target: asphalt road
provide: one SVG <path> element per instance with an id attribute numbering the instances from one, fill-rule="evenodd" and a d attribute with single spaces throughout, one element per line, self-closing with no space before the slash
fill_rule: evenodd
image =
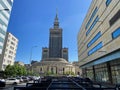
<path id="1" fill-rule="evenodd" d="M 6 85 L 6 87 L 0 87 L 0 90 L 13 90 L 15 86 L 19 86 L 23 87 L 26 86 L 26 83 L 19 83 L 21 84 L 13 85 Z"/>

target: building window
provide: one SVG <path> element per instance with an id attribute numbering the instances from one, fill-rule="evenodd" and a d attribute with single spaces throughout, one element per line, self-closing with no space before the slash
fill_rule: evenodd
<path id="1" fill-rule="evenodd" d="M 108 6 L 111 2 L 113 0 L 106 0 L 106 6 Z"/>
<path id="2" fill-rule="evenodd" d="M 10 43 L 13 45 L 15 45 L 15 43 L 13 42 Z"/>
<path id="3" fill-rule="evenodd" d="M 14 50 L 14 47 L 10 46 L 10 49 Z"/>
<path id="4" fill-rule="evenodd" d="M 14 53 L 12 51 L 8 51 L 10 52 L 8 53 L 12 55 Z"/>
<path id="5" fill-rule="evenodd" d="M 12 40 L 15 41 L 16 41 L 16 39 L 12 37 Z"/>
<path id="6" fill-rule="evenodd" d="M 114 39 L 120 36 L 120 26 L 119 28 L 115 30 L 112 34 L 112 38 Z"/>
<path id="7" fill-rule="evenodd" d="M 6 33 L 3 29 L 2 31 L 2 28 L 0 28 L 0 33 L 3 33 L 1 34 L 6 35 Z"/>
<path id="8" fill-rule="evenodd" d="M 99 17 L 97 16 L 90 27 L 86 33 L 86 37 L 94 27 L 95 26 L 99 19 Z"/>
<path id="9" fill-rule="evenodd" d="M 90 55 L 94 53 L 100 49 L 100 47 L 101 49 L 103 45 L 101 41 L 100 43 L 99 43 L 93 48 L 88 52 L 88 55 Z"/>
<path id="10" fill-rule="evenodd" d="M 7 0 L 10 5 L 11 7 L 12 5 L 12 1 L 11 0 Z"/>
<path id="11" fill-rule="evenodd" d="M 114 24 L 120 17 L 120 9 L 110 20 L 109 22 L 110 26 Z"/>
<path id="12" fill-rule="evenodd" d="M 85 28 L 87 29 L 89 26 L 91 22 L 96 14 L 98 10 L 98 7 L 96 7 L 91 16 Z"/>
<path id="13" fill-rule="evenodd" d="M 7 24 L 0 18 L 0 22 L 1 24 L 6 26 L 7 28 Z"/>
<path id="14" fill-rule="evenodd" d="M 3 44 L 4 40 L 1 36 L 0 38 L 0 42 L 2 42 Z"/>
<path id="15" fill-rule="evenodd" d="M 94 38 L 87 44 L 87 47 L 89 47 L 98 40 L 101 36 L 101 32 L 98 32 Z"/>
<path id="16" fill-rule="evenodd" d="M 0 46 L 0 49 L 4 48 L 2 47 L 4 46 Z"/>

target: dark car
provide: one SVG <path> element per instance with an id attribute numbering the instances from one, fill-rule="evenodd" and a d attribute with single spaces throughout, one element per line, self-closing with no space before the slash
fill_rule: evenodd
<path id="1" fill-rule="evenodd" d="M 5 82 L 0 80 L 0 87 L 5 87 Z"/>

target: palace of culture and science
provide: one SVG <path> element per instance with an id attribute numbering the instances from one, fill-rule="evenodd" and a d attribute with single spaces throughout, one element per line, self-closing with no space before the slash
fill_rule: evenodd
<path id="1" fill-rule="evenodd" d="M 57 13 L 55 19 L 54 23 L 54 27 L 52 28 L 50 28 L 49 44 L 49 48 L 43 48 L 42 51 L 42 59 L 51 58 L 63 58 L 68 61 L 68 48 L 62 48 L 62 28 L 59 28 L 59 25 Z"/>
<path id="2" fill-rule="evenodd" d="M 76 67 L 78 66 L 73 64 L 69 62 L 68 61 L 68 48 L 62 48 L 62 28 L 59 27 L 58 15 L 56 14 L 54 23 L 53 28 L 50 28 L 49 43 L 49 48 L 46 47 L 42 48 L 42 58 L 40 62 L 37 62 L 31 65 L 31 70 L 35 72 L 35 73 L 39 73 L 41 75 L 46 75 L 50 74 L 55 75 L 64 75 L 74 73 L 74 74 L 78 74 L 80 72 L 79 67 Z"/>

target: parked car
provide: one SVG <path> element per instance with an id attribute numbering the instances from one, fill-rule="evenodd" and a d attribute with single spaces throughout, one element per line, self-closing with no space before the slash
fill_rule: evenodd
<path id="1" fill-rule="evenodd" d="M 17 77 L 16 80 L 17 78 L 20 82 L 24 82 L 23 81 L 22 77 Z"/>
<path id="2" fill-rule="evenodd" d="M 29 80 L 29 78 L 27 77 L 22 77 L 22 78 L 24 82 L 28 82 Z"/>
<path id="3" fill-rule="evenodd" d="M 33 80 L 39 80 L 40 78 L 40 76 L 33 76 Z"/>
<path id="4" fill-rule="evenodd" d="M 0 87 L 5 87 L 5 85 L 6 85 L 4 80 L 2 79 L 0 79 Z"/>
<path id="5" fill-rule="evenodd" d="M 17 79 L 15 78 L 8 78 L 10 79 L 6 79 L 5 82 L 7 84 L 17 84 L 21 82 Z"/>

